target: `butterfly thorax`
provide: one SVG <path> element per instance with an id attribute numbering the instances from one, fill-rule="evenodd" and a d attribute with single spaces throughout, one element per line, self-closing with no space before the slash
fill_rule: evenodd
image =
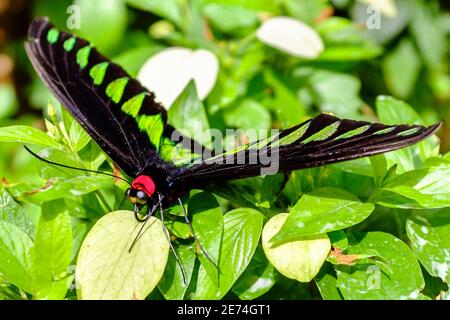
<path id="1" fill-rule="evenodd" d="M 165 167 L 161 167 L 159 171 L 151 170 L 145 170 L 134 179 L 126 193 L 130 201 L 135 204 L 146 205 L 150 202 L 155 202 L 158 198 L 158 193 L 163 199 L 162 203 L 165 208 L 171 205 L 179 198 L 183 197 L 188 189 L 184 184 L 174 180 L 172 178 L 180 169 L 170 170 L 173 168 Z"/>

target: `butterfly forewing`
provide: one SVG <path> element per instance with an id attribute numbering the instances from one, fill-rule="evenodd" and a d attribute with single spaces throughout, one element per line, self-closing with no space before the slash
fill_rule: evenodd
<path id="1" fill-rule="evenodd" d="M 130 176 L 134 177 L 146 169 L 159 170 L 169 164 L 159 156 L 160 147 L 164 145 L 166 149 L 174 147 L 174 143 L 169 145 L 163 143 L 174 130 L 166 125 L 167 117 L 165 109 L 155 101 L 154 95 L 129 76 L 121 67 L 111 62 L 97 51 L 89 42 L 57 29 L 44 18 L 40 18 L 33 21 L 29 29 L 29 38 L 25 46 L 28 55 L 37 72 L 49 88 L 106 153 L 117 163 L 122 170 Z"/>

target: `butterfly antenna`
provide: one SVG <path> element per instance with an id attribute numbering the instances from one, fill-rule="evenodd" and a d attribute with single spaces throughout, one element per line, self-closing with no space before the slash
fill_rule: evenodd
<path id="1" fill-rule="evenodd" d="M 183 203 L 181 199 L 179 198 L 178 197 L 178 201 L 182 209 L 182 210 L 186 223 L 187 224 L 190 231 L 193 236 L 195 241 L 199 247 L 202 252 L 205 256 L 213 265 L 218 271 L 220 271 L 219 268 L 214 261 L 209 255 L 200 242 L 195 232 L 189 219 Z"/>
<path id="2" fill-rule="evenodd" d="M 183 280 L 185 287 L 187 284 L 187 280 L 186 271 L 183 264 L 182 264 L 181 260 L 175 250 L 175 249 L 172 244 L 170 238 L 168 231 L 164 223 L 164 215 L 163 211 L 162 202 L 160 201 L 159 203 L 160 213 L 163 231 L 178 264 L 179 264 L 182 274 Z M 159 195 L 158 193 L 160 200 L 162 200 L 160 193 Z"/>
<path id="3" fill-rule="evenodd" d="M 53 165 L 65 168 L 81 171 L 93 173 L 100 174 L 116 178 L 125 182 L 130 185 L 131 185 L 127 180 L 119 176 L 105 172 L 98 171 L 87 169 L 74 167 L 54 162 L 44 158 L 40 156 L 31 150 L 26 146 L 24 144 L 24 147 L 31 155 L 44 162 Z"/>

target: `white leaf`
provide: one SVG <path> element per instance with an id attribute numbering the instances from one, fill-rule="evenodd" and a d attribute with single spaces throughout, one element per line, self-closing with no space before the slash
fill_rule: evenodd
<path id="1" fill-rule="evenodd" d="M 322 40 L 317 32 L 309 26 L 295 19 L 288 17 L 279 16 L 267 19 L 257 31 L 257 38 L 262 42 L 270 46 L 297 57 L 310 58 L 316 58 L 324 49 L 324 45 Z"/>
<path id="2" fill-rule="evenodd" d="M 219 69 L 219 62 L 215 55 L 209 51 L 202 49 L 194 50 L 187 48 L 177 47 L 173 47 L 164 50 L 153 56 L 146 62 L 140 70 L 137 78 L 145 87 L 154 92 L 158 101 L 162 103 L 165 108 L 169 108 L 191 79 L 194 79 L 198 93 L 200 99 L 205 99 L 214 87 Z"/>

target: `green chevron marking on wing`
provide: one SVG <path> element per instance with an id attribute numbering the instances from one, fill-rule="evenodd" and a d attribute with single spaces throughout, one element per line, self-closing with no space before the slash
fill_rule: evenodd
<path id="1" fill-rule="evenodd" d="M 291 144 L 299 140 L 305 133 L 309 127 L 310 126 L 310 122 L 308 122 L 293 132 L 275 142 L 272 146 L 282 146 Z"/>
<path id="2" fill-rule="evenodd" d="M 370 127 L 370 125 L 366 125 L 349 131 L 344 133 L 341 135 L 335 138 L 335 140 L 338 140 L 345 139 L 357 136 L 367 131 Z"/>
<path id="3" fill-rule="evenodd" d="M 394 127 L 390 127 L 390 128 L 383 129 L 378 131 L 372 134 L 376 135 L 380 135 L 392 132 L 393 131 L 397 128 Z"/>
<path id="4" fill-rule="evenodd" d="M 109 65 L 109 62 L 103 62 L 96 65 L 91 68 L 89 74 L 93 80 L 93 83 L 96 85 L 101 85 L 102 81 L 103 82 L 106 72 L 107 69 Z"/>
<path id="5" fill-rule="evenodd" d="M 52 44 L 56 43 L 58 41 L 60 34 L 59 30 L 55 28 L 52 28 L 48 31 L 47 36 L 47 41 Z"/>
<path id="6" fill-rule="evenodd" d="M 192 152 L 184 148 L 179 144 L 177 144 L 170 139 L 165 137 L 162 142 L 160 150 L 160 155 L 163 160 L 170 162 L 177 166 L 193 164 L 195 160 L 201 159 L 201 155 Z"/>
<path id="7" fill-rule="evenodd" d="M 87 65 L 89 61 L 89 56 L 91 51 L 91 47 L 88 45 L 78 50 L 77 54 L 76 55 L 76 61 L 78 65 L 79 65 L 81 69 L 84 69 Z"/>
<path id="8" fill-rule="evenodd" d="M 136 117 L 138 115 L 141 108 L 144 100 L 147 94 L 146 92 L 143 92 L 139 94 L 134 96 L 125 102 L 122 106 L 121 110 L 126 113 L 132 116 L 132 117 Z"/>
<path id="9" fill-rule="evenodd" d="M 260 149 L 266 146 L 271 147 L 277 146 L 274 144 L 278 142 L 276 142 L 271 144 L 272 141 L 278 138 L 279 134 L 280 133 L 278 133 L 256 142 L 249 146 L 249 150 L 255 150 Z"/>
<path id="10" fill-rule="evenodd" d="M 155 115 L 144 115 L 140 116 L 137 120 L 139 129 L 147 134 L 152 144 L 159 150 L 161 139 L 164 129 L 164 123 L 160 113 Z"/>
<path id="11" fill-rule="evenodd" d="M 64 50 L 68 52 L 72 51 L 76 43 L 76 38 L 74 37 L 72 37 L 64 41 L 63 46 Z"/>
<path id="12" fill-rule="evenodd" d="M 419 128 L 412 128 L 410 129 L 409 129 L 405 131 L 401 132 L 396 135 L 400 136 L 407 136 L 412 135 L 416 133 L 421 129 Z"/>
<path id="13" fill-rule="evenodd" d="M 315 133 L 303 141 L 304 144 L 306 144 L 313 141 L 322 141 L 327 139 L 333 135 L 337 130 L 340 124 L 340 120 L 335 122 L 327 126 L 321 130 Z"/>
<path id="14" fill-rule="evenodd" d="M 229 156 L 227 155 L 232 155 L 247 149 L 250 146 L 248 145 L 243 145 L 239 146 L 235 148 L 230 150 L 223 154 L 224 155 Z"/>
<path id="15" fill-rule="evenodd" d="M 211 157 L 206 159 L 205 162 L 213 162 L 214 160 L 221 159 L 228 156 L 236 154 L 249 148 L 249 145 L 242 145 L 237 147 L 236 147 L 221 154 L 215 155 L 217 156 Z"/>
<path id="16" fill-rule="evenodd" d="M 126 86 L 130 78 L 126 77 L 122 77 L 117 79 L 113 81 L 107 86 L 106 91 L 106 95 L 112 99 L 115 103 L 119 103 L 121 100 Z"/>

